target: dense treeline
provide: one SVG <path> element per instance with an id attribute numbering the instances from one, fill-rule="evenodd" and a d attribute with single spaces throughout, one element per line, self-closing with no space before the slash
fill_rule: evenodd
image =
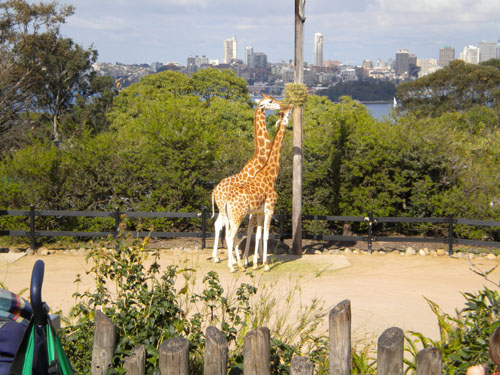
<path id="1" fill-rule="evenodd" d="M 189 77 L 176 72 L 162 72 L 148 77 L 116 94 L 107 82 L 97 80 L 84 63 L 80 76 L 99 94 L 93 99 L 83 97 L 78 85 L 68 92 L 70 104 L 56 116 L 61 135 L 58 143 L 54 143 L 53 118 L 33 109 L 19 112 L 16 119 L 5 121 L 6 129 L 17 129 L 10 136 L 20 141 L 3 150 L 0 162 L 0 208 L 25 209 L 32 203 L 42 209 L 89 210 L 111 210 L 118 206 L 123 210 L 152 211 L 197 211 L 202 206 L 211 207 L 210 192 L 221 179 L 237 172 L 253 154 L 253 106 L 244 81 L 229 71 L 203 70 Z M 498 65 L 493 61 L 488 67 L 488 78 L 483 85 L 472 86 L 474 100 L 440 111 L 429 110 L 430 116 L 425 115 L 425 107 L 415 108 L 410 100 L 403 100 L 400 114 L 384 121 L 376 121 L 362 104 L 348 97 L 335 104 L 326 97 L 309 96 L 304 112 L 304 157 L 303 188 L 305 213 L 341 215 L 365 215 L 371 211 L 377 216 L 441 216 L 453 213 L 460 217 L 500 220 L 500 136 L 499 115 L 493 82 L 500 85 L 500 79 L 495 74 Z M 280 174 L 276 186 L 279 196 L 278 209 L 291 210 L 292 153 L 291 132 L 285 136 Z M 443 73 L 452 82 L 459 82 L 462 72 L 453 65 L 422 82 L 442 81 Z M 174 225 L 181 231 L 188 223 L 169 223 L 152 221 L 147 223 L 159 229 Z M 67 226 L 89 228 L 84 219 L 68 219 Z M 32 127 L 17 127 L 18 121 L 29 118 L 37 124 Z M 268 128 L 272 137 L 276 115 L 271 113 Z M 473 73 L 476 68 L 465 65 L 464 69 Z M 307 229 L 322 230 L 318 223 Z M 473 237 L 482 236 L 485 232 L 469 233 Z M 403 89 L 410 93 L 410 84 Z M 498 231 L 489 233 L 498 238 Z"/>
<path id="2" fill-rule="evenodd" d="M 393 82 L 371 79 L 363 79 L 365 80 L 342 82 L 338 83 L 334 86 L 318 91 L 318 95 L 323 96 L 327 96 L 331 101 L 338 102 L 342 96 L 349 96 L 355 100 L 362 101 L 392 101 L 396 92 L 396 88 Z"/>

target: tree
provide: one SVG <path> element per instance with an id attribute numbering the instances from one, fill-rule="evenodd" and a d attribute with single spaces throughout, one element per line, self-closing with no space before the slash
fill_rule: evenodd
<path id="1" fill-rule="evenodd" d="M 483 105 L 499 109 L 500 104 L 500 62 L 494 59 L 480 65 L 468 64 L 460 60 L 454 60 L 446 67 L 419 79 L 399 85 L 397 89 L 397 97 L 400 104 L 399 113 L 407 113 L 412 112 L 419 115 L 425 115 L 438 116 L 446 112 L 453 111 L 463 112 L 477 105 Z"/>
<path id="2" fill-rule="evenodd" d="M 349 96 L 356 100 L 363 101 L 392 101 L 397 89 L 393 82 L 371 79 L 365 79 L 360 81 L 342 82 L 323 90 L 318 90 L 318 95 L 326 95 L 331 101 L 338 102 L 342 96 Z"/>
<path id="3" fill-rule="evenodd" d="M 59 119 L 62 114 L 69 111 L 75 104 L 74 99 L 77 94 L 87 97 L 91 94 L 90 88 L 94 73 L 90 67 L 96 60 L 98 52 L 90 48 L 85 50 L 70 39 L 62 37 L 59 32 L 60 26 L 74 12 L 74 8 L 70 6 L 59 7 L 57 2 L 32 4 L 24 0 L 10 0 L 0 4 L 0 94 L 0 132 L 5 132 L 23 122 L 30 121 L 35 125 L 40 125 L 49 115 L 53 128 L 53 139 L 56 144 L 60 141 Z"/>

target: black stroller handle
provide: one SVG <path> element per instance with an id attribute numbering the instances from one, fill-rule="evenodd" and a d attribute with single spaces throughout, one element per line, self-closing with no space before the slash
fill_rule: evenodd
<path id="1" fill-rule="evenodd" d="M 30 290 L 30 298 L 33 311 L 34 318 L 37 325 L 41 326 L 47 323 L 47 312 L 44 305 L 46 305 L 42 301 L 41 291 L 43 282 L 44 274 L 44 262 L 41 260 L 37 260 L 33 267 Z"/>

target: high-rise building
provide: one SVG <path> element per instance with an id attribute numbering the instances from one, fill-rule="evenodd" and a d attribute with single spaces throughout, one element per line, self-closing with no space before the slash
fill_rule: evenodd
<path id="1" fill-rule="evenodd" d="M 474 64 L 478 64 L 479 62 L 479 54 L 480 52 L 478 47 L 472 45 L 464 47 L 463 51 L 461 54 L 461 59 L 467 63 Z"/>
<path id="2" fill-rule="evenodd" d="M 320 33 L 315 33 L 314 38 L 314 66 L 322 66 L 323 62 L 323 35 Z"/>
<path id="3" fill-rule="evenodd" d="M 266 69 L 267 69 L 267 55 L 264 53 L 260 52 L 256 52 L 255 54 L 254 52 L 254 60 L 255 68 Z"/>
<path id="4" fill-rule="evenodd" d="M 245 63 L 247 66 L 252 68 L 255 67 L 254 51 L 253 48 L 254 47 L 248 46 L 245 49 Z"/>
<path id="5" fill-rule="evenodd" d="M 455 58 L 455 49 L 449 46 L 444 46 L 446 47 L 440 48 L 439 55 L 439 66 L 442 67 L 449 65 L 450 61 L 454 60 Z"/>
<path id="6" fill-rule="evenodd" d="M 419 78 L 429 74 L 433 73 L 439 69 L 437 59 L 417 59 L 417 66 L 420 67 L 420 71 L 418 72 L 418 76 Z"/>
<path id="7" fill-rule="evenodd" d="M 237 59 L 237 42 L 235 37 L 233 36 L 234 37 L 225 40 L 224 43 L 224 63 L 227 64 L 231 63 L 232 59 Z"/>
<path id="8" fill-rule="evenodd" d="M 479 55 L 479 62 L 482 62 L 487 61 L 493 58 L 500 58 L 499 54 L 500 50 L 499 47 L 499 43 L 482 41 L 483 42 L 478 43 Z"/>
<path id="9" fill-rule="evenodd" d="M 395 72 L 396 76 L 401 76 L 405 74 L 409 74 L 410 56 L 409 51 L 406 49 L 401 49 L 403 50 L 399 50 L 396 54 L 395 65 Z"/>

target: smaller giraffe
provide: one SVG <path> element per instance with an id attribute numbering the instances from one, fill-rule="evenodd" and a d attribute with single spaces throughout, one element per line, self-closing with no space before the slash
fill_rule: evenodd
<path id="1" fill-rule="evenodd" d="M 263 168 L 251 179 L 246 184 L 242 185 L 236 186 L 224 207 L 226 224 L 226 228 L 229 228 L 227 236 L 228 252 L 228 265 L 231 271 L 234 272 L 233 249 L 239 227 L 247 214 L 257 215 L 257 232 L 255 242 L 256 246 L 255 250 L 253 267 L 257 269 L 258 249 L 262 233 L 262 227 L 264 228 L 263 241 L 263 252 L 262 259 L 266 272 L 270 269 L 267 263 L 267 249 L 270 224 L 277 198 L 277 194 L 274 187 L 277 176 L 279 172 L 282 143 L 286 127 L 289 121 L 289 117 L 293 109 L 292 105 L 282 108 L 280 112 L 279 127 L 273 141 L 269 157 Z M 246 248 L 244 256 L 245 264 L 248 254 Z M 238 257 L 238 247 L 236 243 L 235 251 Z"/>
<path id="2" fill-rule="evenodd" d="M 215 231 L 214 246 L 212 256 L 213 262 L 218 262 L 217 252 L 219 235 L 224 225 L 225 219 L 225 213 L 222 209 L 235 186 L 246 183 L 249 179 L 254 177 L 259 170 L 264 166 L 271 150 L 271 143 L 266 126 L 266 110 L 280 110 L 282 103 L 278 100 L 269 95 L 262 94 L 262 98 L 257 104 L 254 116 L 254 135 L 255 149 L 253 157 L 247 162 L 240 172 L 235 175 L 225 178 L 216 186 L 212 192 L 212 201 L 213 217 L 215 213 L 214 209 L 216 204 L 220 211 L 215 223 Z M 249 224 L 248 235 L 251 236 L 255 219 L 251 218 Z M 239 254 L 236 255 L 239 263 Z"/>

